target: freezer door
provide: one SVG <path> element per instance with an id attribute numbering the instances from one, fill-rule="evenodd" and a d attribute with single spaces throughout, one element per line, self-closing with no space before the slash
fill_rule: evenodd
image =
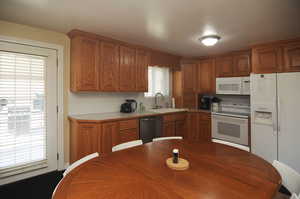
<path id="1" fill-rule="evenodd" d="M 251 151 L 255 154 L 272 163 L 274 159 L 277 160 L 277 102 L 277 74 L 251 74 L 250 79 L 251 93 L 250 97 L 251 101 Z"/>
<path id="2" fill-rule="evenodd" d="M 293 168 L 300 173 L 300 136 L 300 81 L 300 72 L 294 73 L 284 73 L 278 74 L 278 121 L 279 119 L 278 128 L 278 159 L 282 162 Z"/>
<path id="3" fill-rule="evenodd" d="M 276 90 L 277 92 L 276 84 L 277 74 L 275 73 L 273 74 L 251 74 L 250 79 L 251 100 L 251 105 L 252 103 L 259 104 L 276 104 L 276 95 L 277 97 Z"/>

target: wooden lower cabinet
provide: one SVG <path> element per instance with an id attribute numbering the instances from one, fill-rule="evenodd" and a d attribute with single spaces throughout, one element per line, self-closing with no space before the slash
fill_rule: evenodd
<path id="1" fill-rule="evenodd" d="M 97 152 L 101 154 L 108 154 L 112 152 L 112 147 L 122 143 L 139 139 L 139 135 L 138 118 L 133 120 L 126 120 L 110 122 L 85 122 L 74 120 L 70 120 L 71 133 L 70 138 L 70 163 L 72 163 L 92 153 Z"/>
<path id="2" fill-rule="evenodd" d="M 120 138 L 120 143 L 123 143 L 136 140 L 140 139 L 139 138 L 139 133 L 138 129 L 126 129 L 128 130 L 124 130 L 119 132 Z"/>
<path id="3" fill-rule="evenodd" d="M 167 122 L 163 124 L 163 130 L 162 137 L 166 137 L 175 136 L 175 122 Z"/>
<path id="4" fill-rule="evenodd" d="M 79 159 L 83 158 L 85 156 L 95 152 L 99 152 L 99 147 L 98 143 L 101 138 L 101 127 L 99 123 L 81 122 L 72 121 L 71 123 L 70 150 L 70 163 L 72 163 Z"/>
<path id="5" fill-rule="evenodd" d="M 187 126 L 188 124 L 187 131 L 187 138 L 192 141 L 211 141 L 211 118 L 210 113 L 195 112 L 192 112 L 188 113 L 188 119 Z"/>
<path id="6" fill-rule="evenodd" d="M 198 130 L 199 132 L 199 138 L 200 140 L 211 141 L 211 122 L 209 121 L 204 121 L 200 120 L 198 124 L 199 128 Z"/>
<path id="7" fill-rule="evenodd" d="M 163 130 L 162 137 L 177 136 L 181 136 L 185 138 L 186 117 L 186 113 L 175 113 L 171 114 L 168 114 L 163 116 Z"/>
<path id="8" fill-rule="evenodd" d="M 108 122 L 102 124 L 102 128 L 101 137 L 99 145 L 99 151 L 106 154 L 112 152 L 112 148 L 113 146 L 118 144 L 119 143 L 118 132 L 118 123 L 116 122 Z"/>
<path id="9" fill-rule="evenodd" d="M 185 120 L 183 121 L 176 121 L 175 124 L 175 136 L 182 136 L 184 139 L 186 136 L 186 122 Z"/>

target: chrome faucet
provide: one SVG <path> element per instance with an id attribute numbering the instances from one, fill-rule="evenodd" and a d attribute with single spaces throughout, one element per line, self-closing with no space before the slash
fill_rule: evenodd
<path id="1" fill-rule="evenodd" d="M 155 107 L 153 108 L 158 109 L 163 107 L 159 105 L 158 100 L 159 95 L 162 99 L 164 97 L 162 93 L 161 92 L 157 92 L 155 95 Z"/>

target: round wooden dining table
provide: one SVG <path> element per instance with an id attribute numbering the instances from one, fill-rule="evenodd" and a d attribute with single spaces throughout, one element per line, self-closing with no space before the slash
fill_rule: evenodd
<path id="1" fill-rule="evenodd" d="M 278 190 L 281 184 L 281 177 L 273 166 L 259 157 L 248 152 L 225 145 L 209 142 L 192 142 L 184 140 L 169 140 L 149 143 L 136 147 L 112 153 L 108 155 L 93 159 L 81 165 L 70 172 L 60 183 L 53 197 L 55 199 L 244 199 L 270 199 L 274 197 Z M 184 171 L 178 171 L 168 168 L 166 164 L 166 159 L 172 156 L 172 150 L 175 148 L 179 149 L 179 156 L 189 161 L 191 167 Z"/>

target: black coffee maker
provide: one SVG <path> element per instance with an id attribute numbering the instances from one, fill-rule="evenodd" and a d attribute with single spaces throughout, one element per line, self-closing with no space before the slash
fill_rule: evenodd
<path id="1" fill-rule="evenodd" d="M 137 104 L 136 100 L 132 99 L 128 99 L 124 100 L 127 101 L 121 105 L 120 112 L 125 113 L 130 113 L 134 112 L 137 108 Z"/>
<path id="2" fill-rule="evenodd" d="M 210 110 L 211 104 L 211 102 L 212 96 L 208 95 L 200 95 L 199 98 L 199 109 Z"/>
<path id="3" fill-rule="evenodd" d="M 220 102 L 220 99 L 212 95 L 207 95 L 203 94 L 205 95 L 199 95 L 198 97 L 199 101 L 198 106 L 200 107 L 198 107 L 199 109 L 210 110 L 211 108 L 212 101 L 213 102 Z"/>

